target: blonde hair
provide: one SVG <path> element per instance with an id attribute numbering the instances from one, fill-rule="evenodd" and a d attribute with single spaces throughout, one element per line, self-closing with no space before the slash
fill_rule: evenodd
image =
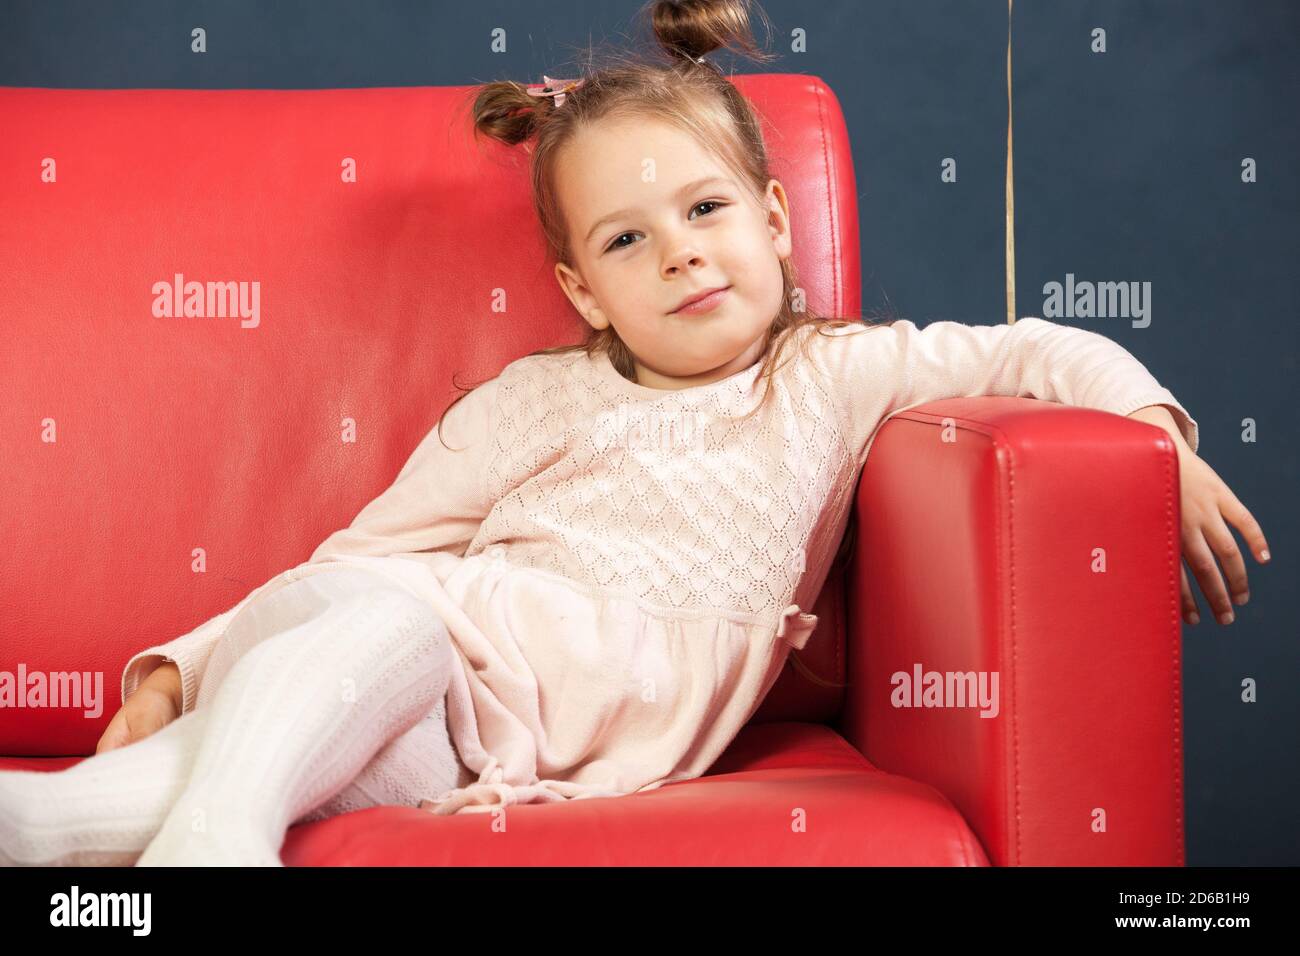
<path id="1" fill-rule="evenodd" d="M 530 96 L 525 85 L 512 81 L 494 81 L 478 88 L 472 105 L 473 131 L 511 145 L 522 145 L 530 154 L 533 202 L 545 241 L 557 262 L 572 262 L 571 233 L 557 194 L 556 159 L 577 133 L 604 118 L 651 117 L 677 126 L 713 152 L 737 176 L 742 186 L 760 203 L 772 176 L 759 118 L 748 100 L 705 56 L 725 47 L 765 63 L 776 58 L 757 47 L 750 24 L 750 0 L 653 0 L 645 6 L 662 55 L 657 61 L 624 51 L 614 56 L 608 65 L 585 73 L 580 86 L 567 90 L 565 102 L 557 107 L 553 97 Z M 773 378 L 791 336 L 802 326 L 817 326 L 817 331 L 849 325 L 890 325 L 894 321 L 866 323 L 860 319 L 832 318 L 793 309 L 798 280 L 791 256 L 780 262 L 783 279 L 782 305 L 766 332 L 760 376 L 767 385 L 762 399 L 749 414 L 757 412 L 770 397 Z M 531 355 L 585 351 L 589 357 L 604 353 L 623 377 L 636 381 L 632 354 L 611 326 L 598 330 L 590 327 L 583 342 L 535 350 Z M 813 675 L 792 653 L 790 657 L 809 679 L 825 686 L 838 686 Z M 854 535 L 850 525 L 835 560 L 842 560 Z M 449 405 L 447 411 L 476 386 L 470 386 Z M 759 18 L 771 26 L 760 7 Z"/>

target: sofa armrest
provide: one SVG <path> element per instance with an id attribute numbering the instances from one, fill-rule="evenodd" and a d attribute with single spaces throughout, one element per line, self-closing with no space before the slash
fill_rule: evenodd
<path id="1" fill-rule="evenodd" d="M 1183 865 L 1184 847 L 1179 591 L 1180 529 L 1177 454 L 1167 434 L 1154 426 L 1105 412 L 1024 398 L 984 397 L 938 401 L 898 414 L 879 429 L 857 490 L 858 539 L 846 575 L 849 690 L 838 730 L 880 769 L 929 783 L 951 800 L 983 843 L 993 865 Z M 944 674 L 943 686 L 915 678 L 917 671 Z"/>

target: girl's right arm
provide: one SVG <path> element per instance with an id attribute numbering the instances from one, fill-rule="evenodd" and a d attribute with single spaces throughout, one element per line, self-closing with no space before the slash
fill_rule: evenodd
<path id="1" fill-rule="evenodd" d="M 121 701 L 127 702 L 163 664 L 169 663 L 176 668 L 181 688 L 182 714 L 193 710 L 199 680 L 216 643 L 235 614 L 267 585 L 263 585 L 252 592 L 230 609 L 209 619 L 190 632 L 165 643 L 150 647 L 136 653 L 123 668 L 121 683 Z"/>
<path id="2" fill-rule="evenodd" d="M 382 556 L 410 552 L 442 550 L 462 555 L 493 504 L 487 499 L 485 474 L 491 448 L 498 381 L 495 377 L 474 389 L 445 413 L 441 441 L 436 424 L 411 454 L 391 486 L 365 506 L 348 527 L 333 533 L 317 547 L 308 560 L 260 586 L 232 607 L 174 640 L 142 650 L 129 660 L 122 673 L 121 699 L 126 702 L 163 661 L 174 663 L 181 682 L 181 714 L 193 711 L 199 683 L 213 649 L 233 617 L 262 591 L 306 565 L 326 560 L 332 555 L 361 555 Z"/>

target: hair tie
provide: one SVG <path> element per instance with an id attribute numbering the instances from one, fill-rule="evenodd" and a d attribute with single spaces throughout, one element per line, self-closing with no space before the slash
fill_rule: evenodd
<path id="1" fill-rule="evenodd" d="M 695 59 L 695 63 L 704 67 L 711 72 L 722 77 L 723 71 L 714 61 L 706 59 L 706 57 L 702 55 Z"/>
<path id="2" fill-rule="evenodd" d="M 556 108 L 563 106 L 567 94 L 583 85 L 584 79 L 555 79 L 543 74 L 543 84 L 530 86 L 525 89 L 528 95 L 536 97 L 552 97 Z"/>

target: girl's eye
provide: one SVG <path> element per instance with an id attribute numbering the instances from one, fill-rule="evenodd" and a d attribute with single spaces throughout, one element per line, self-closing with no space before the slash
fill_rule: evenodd
<path id="1" fill-rule="evenodd" d="M 623 244 L 619 242 L 625 237 L 635 235 L 634 233 L 623 233 L 616 237 L 606 249 L 605 251 L 611 251 L 630 247 L 631 243 Z M 692 208 L 692 212 L 702 206 L 712 206 L 720 208 L 728 204 L 723 202 L 709 200 L 698 203 Z M 705 215 L 712 215 L 711 212 Z"/>
<path id="2" fill-rule="evenodd" d="M 695 206 L 694 209 L 697 209 L 701 206 L 715 206 L 720 207 L 726 204 L 718 201 L 702 201 Z"/>

